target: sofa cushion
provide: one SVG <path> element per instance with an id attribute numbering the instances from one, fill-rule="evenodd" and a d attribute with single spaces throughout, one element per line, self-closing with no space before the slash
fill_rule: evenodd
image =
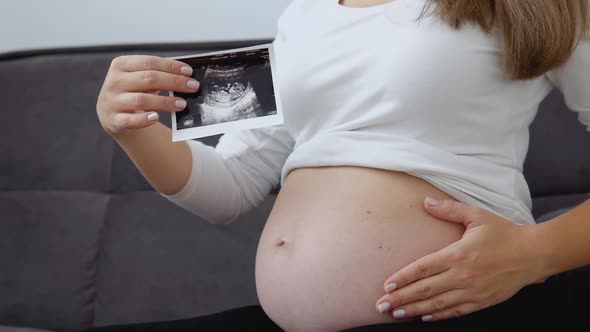
<path id="1" fill-rule="evenodd" d="M 259 237 L 274 200 L 271 195 L 264 205 L 230 226 L 212 225 L 178 207 L 154 192 L 137 192 L 114 196 L 108 209 L 101 254 L 98 261 L 97 294 L 95 322 L 97 326 L 114 324 L 169 320 L 198 316 L 223 310 L 233 307 L 258 303 L 255 287 L 254 274 L 255 255 Z"/>
<path id="2" fill-rule="evenodd" d="M 108 197 L 100 194 L 80 192 L 50 192 L 31 191 L 27 192 L 0 192 L 0 211 L 2 211 L 2 221 L 0 225 L 0 265 L 2 269 L 0 276 L 0 324 L 46 328 L 80 328 L 90 326 L 93 319 L 93 307 L 95 267 L 99 237 L 107 204 Z"/>

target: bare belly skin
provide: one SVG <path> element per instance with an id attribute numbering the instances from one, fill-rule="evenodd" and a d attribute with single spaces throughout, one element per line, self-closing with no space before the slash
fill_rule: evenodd
<path id="1" fill-rule="evenodd" d="M 427 182 L 404 173 L 357 167 L 323 167 L 298 169 L 290 173 L 284 182 L 260 239 L 256 261 L 256 286 L 261 305 L 270 318 L 287 331 L 335 331 L 364 325 L 393 322 L 391 314 L 379 314 L 375 307 L 376 301 L 384 294 L 383 283 L 391 275 L 402 267 L 459 239 L 463 233 L 463 226 L 438 220 L 425 213 L 422 200 L 427 196 L 443 199 L 453 199 Z"/>

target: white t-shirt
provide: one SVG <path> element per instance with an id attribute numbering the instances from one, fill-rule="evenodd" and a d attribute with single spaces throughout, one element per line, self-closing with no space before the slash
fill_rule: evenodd
<path id="1" fill-rule="evenodd" d="M 518 224 L 533 224 L 530 193 L 522 171 L 529 143 L 529 126 L 536 115 L 539 105 L 555 86 L 561 90 L 570 109 L 579 113 L 580 122 L 590 130 L 590 38 L 583 39 L 566 65 L 534 79 L 517 81 L 507 79 L 500 63 L 501 41 L 498 33 L 487 34 L 474 24 L 455 31 L 432 15 L 416 22 L 426 0 L 395 0 L 387 4 L 366 8 L 341 7 L 338 0 L 294 0 L 278 21 L 278 33 L 274 41 L 280 90 L 284 113 L 285 125 L 223 135 L 215 149 L 196 141 L 189 141 L 193 156 L 193 169 L 188 183 L 178 194 L 166 197 L 178 205 L 213 223 L 231 222 L 250 209 L 260 204 L 271 190 L 283 181 L 290 171 L 300 167 L 354 165 L 406 172 L 423 179 L 462 202 L 494 212 Z"/>

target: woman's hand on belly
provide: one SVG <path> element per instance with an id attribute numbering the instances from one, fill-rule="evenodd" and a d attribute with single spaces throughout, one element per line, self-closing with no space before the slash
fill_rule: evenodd
<path id="1" fill-rule="evenodd" d="M 462 224 L 467 228 L 462 239 L 405 267 L 386 280 L 385 287 L 386 295 L 377 301 L 377 310 L 384 312 L 393 312 L 394 317 L 400 319 L 420 317 L 425 321 L 435 321 L 465 315 L 505 301 L 525 286 L 537 282 L 542 268 L 542 262 L 538 254 L 527 245 L 533 234 L 529 231 L 532 227 L 517 225 L 491 212 L 452 201 L 439 201 L 426 199 L 424 205 L 427 212 L 439 219 Z"/>

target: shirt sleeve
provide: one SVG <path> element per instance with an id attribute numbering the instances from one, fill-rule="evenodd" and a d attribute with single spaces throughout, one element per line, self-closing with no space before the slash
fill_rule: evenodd
<path id="1" fill-rule="evenodd" d="M 228 224 L 234 221 L 251 209 L 261 204 L 272 189 L 279 185 L 282 168 L 287 158 L 293 149 L 294 141 L 284 126 L 269 127 L 249 130 L 223 135 L 215 148 L 194 140 L 187 141 L 190 147 L 192 155 L 192 168 L 190 176 L 186 184 L 176 195 L 161 195 L 177 205 L 213 224 Z"/>
<path id="2" fill-rule="evenodd" d="M 590 33 L 587 33 L 580 41 L 571 57 L 566 64 L 547 73 L 547 76 L 554 86 L 558 88 L 563 94 L 566 104 L 571 110 L 579 113 L 578 117 L 581 123 L 586 126 L 588 131 L 590 131 Z"/>

